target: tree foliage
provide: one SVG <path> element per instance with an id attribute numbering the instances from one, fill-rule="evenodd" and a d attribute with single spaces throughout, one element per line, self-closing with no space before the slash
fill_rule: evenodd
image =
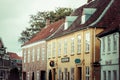
<path id="1" fill-rule="evenodd" d="M 47 19 L 51 20 L 50 21 L 50 22 L 54 22 L 59 20 L 60 19 L 65 18 L 65 16 L 68 16 L 74 11 L 70 8 L 58 8 L 54 11 L 48 11 L 38 12 L 38 13 L 34 15 L 30 15 L 30 20 L 29 21 L 30 27 L 27 28 L 21 32 L 21 35 L 19 39 L 17 40 L 23 44 L 27 41 L 29 40 L 38 32 L 44 27 L 45 27 L 46 18 Z"/>

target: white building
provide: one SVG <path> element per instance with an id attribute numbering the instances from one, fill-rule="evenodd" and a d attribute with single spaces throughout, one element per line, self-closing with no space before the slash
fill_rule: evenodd
<path id="1" fill-rule="evenodd" d="M 101 58 L 100 62 L 101 64 L 101 80 L 120 80 L 120 61 L 119 63 L 120 59 L 120 36 L 119 38 L 120 34 L 120 29 L 119 25 L 120 21 L 116 21 L 114 22 L 109 26 L 111 27 L 109 27 L 102 32 L 103 33 L 98 34 L 99 37 L 101 42 L 101 50 L 100 48 L 101 52 L 100 56 Z"/>

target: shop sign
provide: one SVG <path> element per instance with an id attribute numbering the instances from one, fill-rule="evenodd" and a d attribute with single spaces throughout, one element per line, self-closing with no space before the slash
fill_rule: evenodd
<path id="1" fill-rule="evenodd" d="M 82 61 L 79 59 L 75 59 L 75 63 L 80 63 Z"/>
<path id="2" fill-rule="evenodd" d="M 69 62 L 69 57 L 65 57 L 67 58 L 61 58 L 61 62 Z"/>

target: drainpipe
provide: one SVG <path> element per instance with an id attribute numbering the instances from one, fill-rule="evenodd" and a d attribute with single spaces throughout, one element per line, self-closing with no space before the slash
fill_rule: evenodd
<path id="1" fill-rule="evenodd" d="M 96 34 L 96 26 L 94 29 L 94 61 L 92 62 L 95 62 L 96 50 L 96 36 L 95 38 Z M 95 77 L 96 77 L 95 74 L 95 67 L 94 70 L 94 80 L 96 80 Z"/>

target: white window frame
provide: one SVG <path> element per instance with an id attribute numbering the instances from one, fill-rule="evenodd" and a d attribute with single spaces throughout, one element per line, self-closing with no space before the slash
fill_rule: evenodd
<path id="1" fill-rule="evenodd" d="M 117 44 L 118 46 L 117 41 L 117 34 L 115 33 L 113 33 L 113 51 L 117 51 L 117 46 L 118 48 Z"/>
<path id="2" fill-rule="evenodd" d="M 108 43 L 107 48 L 108 52 L 111 51 L 111 36 L 109 34 L 107 37 L 107 43 L 108 41 L 107 45 Z"/>
<path id="3" fill-rule="evenodd" d="M 75 48 L 74 43 L 74 38 L 71 38 L 71 54 L 74 54 L 74 46 Z"/>
<path id="4" fill-rule="evenodd" d="M 58 56 L 61 56 L 61 45 L 62 45 L 60 40 L 58 43 Z"/>
<path id="5" fill-rule="evenodd" d="M 55 57 L 56 47 L 55 46 L 55 42 L 53 42 L 52 45 L 52 57 Z"/>
<path id="6" fill-rule="evenodd" d="M 24 51 L 24 63 L 26 63 L 26 51 Z"/>
<path id="7" fill-rule="evenodd" d="M 77 38 L 77 54 L 80 54 L 81 52 L 81 35 L 78 35 Z"/>
<path id="8" fill-rule="evenodd" d="M 32 52 L 32 62 L 36 61 L 35 60 L 35 49 L 33 47 Z"/>
<path id="9" fill-rule="evenodd" d="M 86 66 L 86 80 L 90 80 L 90 67 L 88 66 Z"/>
<path id="10" fill-rule="evenodd" d="M 41 48 L 39 46 L 37 49 L 37 61 L 41 60 L 40 59 Z"/>
<path id="11" fill-rule="evenodd" d="M 90 32 L 87 32 L 85 35 L 85 52 L 90 52 Z"/>
<path id="12" fill-rule="evenodd" d="M 67 39 L 65 39 L 64 42 L 64 55 L 67 55 Z"/>
<path id="13" fill-rule="evenodd" d="M 51 58 L 51 50 L 52 52 L 51 48 L 51 44 L 48 44 L 47 47 L 47 57 L 50 58 Z"/>
<path id="14" fill-rule="evenodd" d="M 43 62 L 45 59 L 45 47 L 42 47 L 41 55 L 42 59 Z"/>
<path id="15" fill-rule="evenodd" d="M 28 63 L 30 63 L 30 49 L 28 49 Z"/>

